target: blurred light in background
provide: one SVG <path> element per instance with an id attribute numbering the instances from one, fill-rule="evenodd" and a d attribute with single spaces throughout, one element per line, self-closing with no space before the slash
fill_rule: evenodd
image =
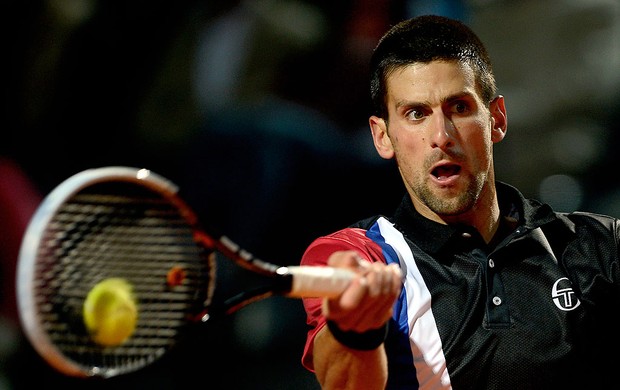
<path id="1" fill-rule="evenodd" d="M 542 202 L 550 204 L 555 210 L 563 212 L 571 212 L 577 210 L 582 206 L 583 196 L 583 191 L 580 182 L 573 177 L 566 175 L 552 175 L 543 179 L 540 184 L 539 193 L 538 197 Z"/>

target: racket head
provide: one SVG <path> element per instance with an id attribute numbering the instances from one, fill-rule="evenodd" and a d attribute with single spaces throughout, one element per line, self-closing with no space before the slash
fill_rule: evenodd
<path id="1" fill-rule="evenodd" d="M 208 312 L 215 286 L 215 261 L 211 248 L 205 248 L 204 241 L 196 238 L 197 232 L 204 235 L 192 210 L 177 195 L 178 188 L 174 183 L 146 169 L 117 166 L 91 169 L 78 173 L 61 183 L 46 196 L 34 214 L 24 234 L 18 260 L 16 279 L 17 300 L 21 324 L 25 334 L 38 353 L 52 366 L 64 374 L 79 377 L 110 377 L 135 371 L 157 360 L 178 344 L 190 327 Z M 117 346 L 102 346 L 93 341 L 85 326 L 82 313 L 85 298 L 94 285 L 107 278 L 123 278 L 132 285 L 137 304 L 138 317 L 135 331 L 125 342 Z"/>

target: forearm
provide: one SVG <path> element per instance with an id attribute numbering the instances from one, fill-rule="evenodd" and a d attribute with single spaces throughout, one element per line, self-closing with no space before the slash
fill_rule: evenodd
<path id="1" fill-rule="evenodd" d="M 356 350 L 344 346 L 334 338 L 329 329 L 325 327 L 315 336 L 314 347 L 314 365 L 316 376 L 323 390 L 358 389 L 384 389 L 387 381 L 387 361 L 383 345 L 373 350 L 368 351 Z"/>

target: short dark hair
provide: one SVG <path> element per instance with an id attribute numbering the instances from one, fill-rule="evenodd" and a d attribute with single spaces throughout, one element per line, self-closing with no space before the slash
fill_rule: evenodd
<path id="1" fill-rule="evenodd" d="M 412 63 L 427 63 L 437 60 L 462 62 L 470 65 L 474 72 L 477 86 L 477 90 L 483 101 L 489 103 L 495 96 L 497 88 L 490 59 L 485 47 L 477 35 L 470 28 L 460 21 L 437 15 L 424 15 L 405 20 L 393 26 L 380 40 L 373 53 L 370 64 L 370 95 L 373 114 L 386 119 L 388 114 L 386 104 L 386 84 L 388 76 L 396 69 Z"/>

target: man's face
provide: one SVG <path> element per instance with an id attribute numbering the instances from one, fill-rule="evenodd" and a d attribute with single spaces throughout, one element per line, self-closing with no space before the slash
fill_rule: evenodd
<path id="1" fill-rule="evenodd" d="M 375 117 L 370 120 L 376 147 L 382 157 L 396 159 L 404 183 L 418 210 L 432 219 L 458 218 L 478 204 L 482 196 L 488 195 L 486 184 L 494 180 L 492 150 L 493 143 L 501 140 L 505 133 L 505 113 L 502 97 L 493 101 L 490 111 L 477 94 L 474 73 L 470 67 L 456 62 L 435 61 L 427 64 L 418 63 L 402 67 L 393 72 L 387 79 L 387 103 L 389 123 Z M 497 130 L 496 119 L 501 128 Z"/>

